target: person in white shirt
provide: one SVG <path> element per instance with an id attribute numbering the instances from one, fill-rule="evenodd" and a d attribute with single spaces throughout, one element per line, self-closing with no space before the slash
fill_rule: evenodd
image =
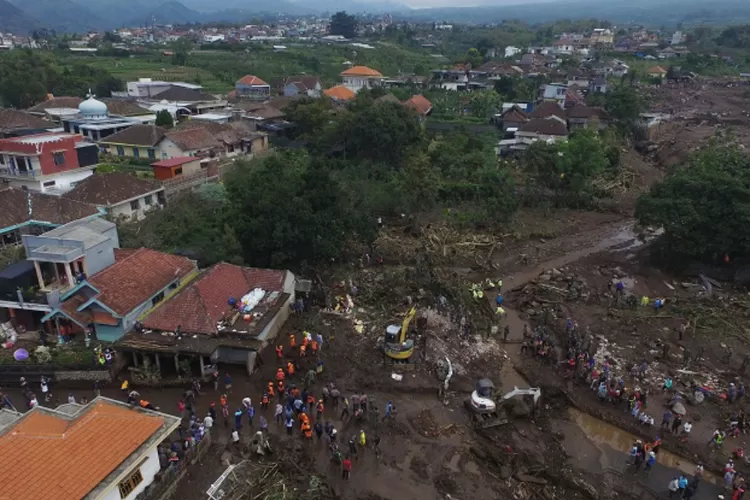
<path id="1" fill-rule="evenodd" d="M 206 429 L 209 430 L 212 428 L 214 421 L 212 417 L 211 417 L 209 413 L 204 419 L 203 423 Z"/>
<path id="2" fill-rule="evenodd" d="M 233 444 L 238 447 L 239 447 L 240 439 L 240 437 L 238 432 L 235 428 L 232 432 L 231 436 Z"/>
<path id="3" fill-rule="evenodd" d="M 692 428 L 692 424 L 691 423 L 686 421 L 683 425 L 683 433 L 684 433 L 686 437 L 690 434 Z"/>

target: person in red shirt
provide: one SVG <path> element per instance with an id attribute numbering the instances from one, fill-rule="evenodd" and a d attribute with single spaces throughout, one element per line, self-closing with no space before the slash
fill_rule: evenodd
<path id="1" fill-rule="evenodd" d="M 342 464 L 342 475 L 343 479 L 347 480 L 350 478 L 350 474 L 352 469 L 352 462 L 349 456 L 347 455 L 343 461 Z"/>

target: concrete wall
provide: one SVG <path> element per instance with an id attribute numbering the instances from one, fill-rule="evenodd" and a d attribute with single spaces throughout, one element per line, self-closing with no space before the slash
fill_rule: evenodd
<path id="1" fill-rule="evenodd" d="M 106 342 L 114 342 L 120 339 L 124 335 L 124 331 L 122 327 L 122 320 L 119 325 L 115 326 L 99 324 L 95 324 L 96 334 L 98 340 Z"/>
<path id="2" fill-rule="evenodd" d="M 86 268 L 88 272 L 88 276 L 92 276 L 115 263 L 114 248 L 119 248 L 119 242 L 116 240 L 109 239 L 89 249 L 85 252 L 85 258 Z"/>
<path id="3" fill-rule="evenodd" d="M 120 495 L 119 488 L 119 484 L 114 484 L 112 488 L 99 497 L 100 500 L 133 500 L 151 484 L 154 480 L 155 475 L 159 472 L 160 468 L 158 453 L 155 445 L 148 453 L 148 458 L 145 463 L 139 467 L 143 480 L 128 496 L 123 499 Z M 139 469 L 134 469 L 127 475 L 130 476 Z"/>
<path id="4" fill-rule="evenodd" d="M 177 157 L 192 156 L 185 152 L 172 141 L 168 138 L 164 138 L 158 145 L 158 153 L 159 159 L 168 159 Z"/>
<path id="5" fill-rule="evenodd" d="M 55 381 L 97 381 L 107 382 L 112 380 L 110 372 L 105 370 L 92 370 L 90 371 L 56 371 L 53 376 Z"/>
<path id="6" fill-rule="evenodd" d="M 218 355 L 218 360 L 220 363 L 239 364 L 246 364 L 248 360 L 248 356 L 251 350 L 247 349 L 244 349 L 228 347 L 219 347 L 217 351 Z"/>
<path id="7" fill-rule="evenodd" d="M 158 192 L 154 192 L 133 200 L 129 200 L 114 206 L 109 207 L 109 213 L 114 219 L 123 218 L 128 221 L 133 220 L 142 220 L 149 211 L 160 208 L 158 201 Z M 137 201 L 138 207 L 137 209 L 132 209 L 132 201 Z"/>

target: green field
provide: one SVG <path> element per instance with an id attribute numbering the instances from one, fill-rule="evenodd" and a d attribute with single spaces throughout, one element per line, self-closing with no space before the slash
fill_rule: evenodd
<path id="1" fill-rule="evenodd" d="M 60 59 L 62 64 L 82 63 L 103 69 L 124 81 L 131 81 L 140 78 L 150 78 L 169 81 L 186 81 L 202 85 L 207 92 L 222 93 L 232 89 L 235 81 L 247 74 L 253 74 L 269 82 L 274 79 L 297 74 L 307 74 L 319 76 L 326 87 L 340 82 L 339 73 L 346 68 L 345 61 L 369 66 L 388 76 L 403 74 L 429 75 L 431 69 L 439 67 L 438 62 L 427 51 L 388 44 L 375 44 L 375 49 L 366 49 L 342 45 L 313 44 L 308 46 L 289 45 L 287 50 L 278 52 L 265 45 L 249 47 L 245 50 L 234 51 L 220 50 L 194 50 L 187 56 L 187 66 L 173 66 L 171 57 L 163 55 L 158 51 L 122 58 L 103 56 L 80 56 L 67 54 Z"/>

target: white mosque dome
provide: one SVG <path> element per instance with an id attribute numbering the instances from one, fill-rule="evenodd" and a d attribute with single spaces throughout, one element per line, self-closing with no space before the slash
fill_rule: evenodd
<path id="1" fill-rule="evenodd" d="M 105 103 L 96 99 L 92 96 L 90 96 L 80 104 L 78 108 L 80 113 L 83 118 L 106 118 L 108 115 L 108 109 Z"/>

